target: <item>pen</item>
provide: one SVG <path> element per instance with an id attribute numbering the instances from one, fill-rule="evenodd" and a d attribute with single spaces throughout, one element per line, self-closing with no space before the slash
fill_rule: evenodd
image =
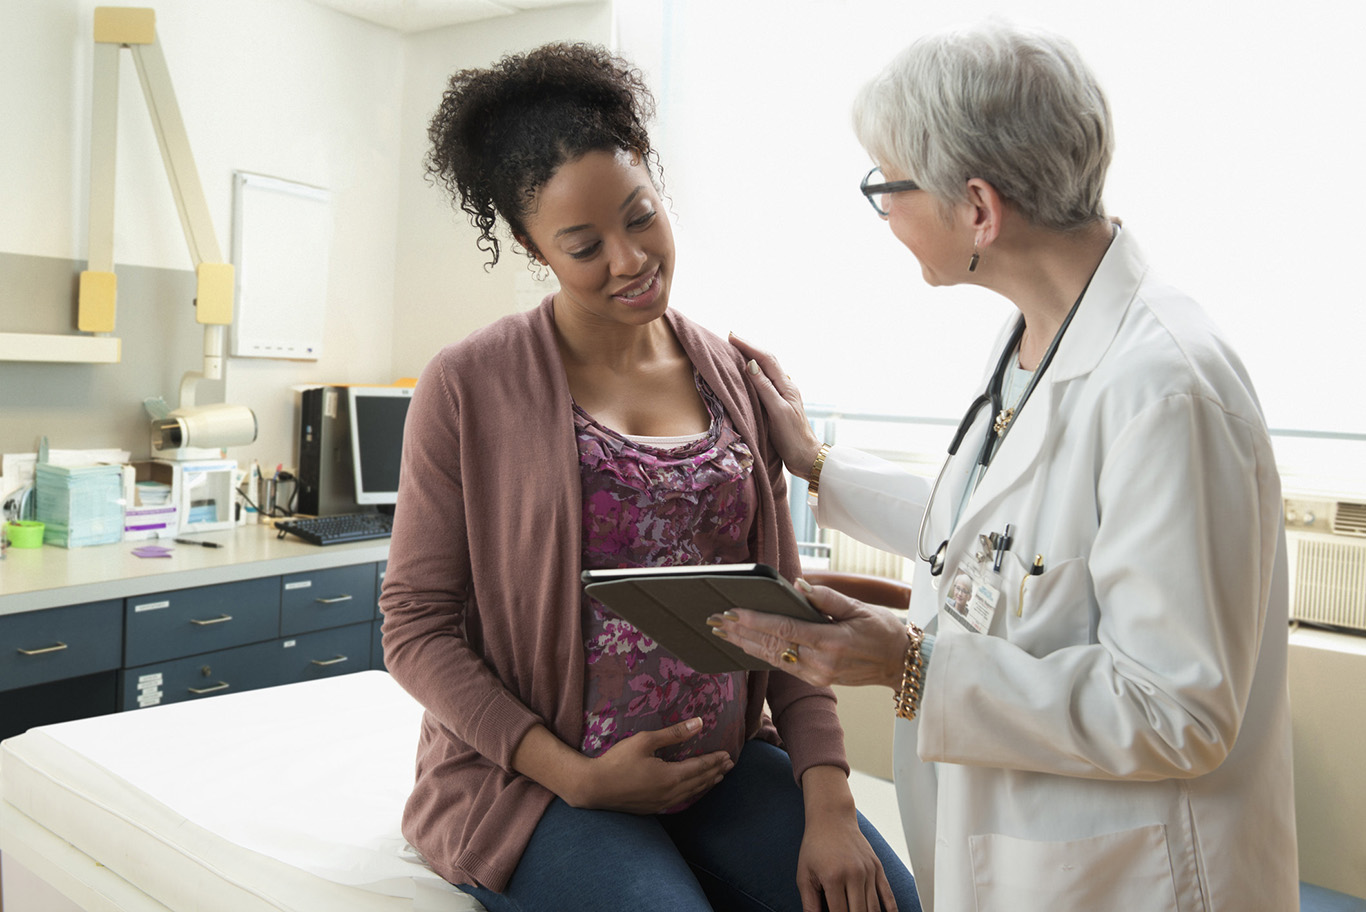
<path id="1" fill-rule="evenodd" d="M 208 541 L 204 541 L 178 538 L 172 540 L 177 543 L 189 545 L 196 545 L 211 548 L 219 548 L 223 546 L 219 543 Z"/>
<path id="2" fill-rule="evenodd" d="M 1013 525 L 1007 523 L 1003 532 L 997 541 L 997 548 L 993 565 L 993 572 L 999 572 L 1000 571 L 1004 553 L 1010 549 L 1012 542 Z"/>
<path id="3" fill-rule="evenodd" d="M 1034 561 L 1029 570 L 1029 574 L 1022 578 L 1019 593 L 1019 599 L 1017 603 L 1017 616 L 1022 616 L 1023 604 L 1026 584 L 1030 576 L 1039 575 L 1043 573 L 1044 567 L 1044 562 L 1042 554 L 1036 554 Z"/>

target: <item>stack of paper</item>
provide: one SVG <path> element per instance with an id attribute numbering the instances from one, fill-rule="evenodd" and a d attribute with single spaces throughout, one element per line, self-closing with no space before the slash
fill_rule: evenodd
<path id="1" fill-rule="evenodd" d="M 124 512 L 121 465 L 99 465 L 71 467 L 40 463 L 36 467 L 35 481 L 37 518 L 46 524 L 44 542 L 70 548 L 117 542 L 121 540 L 124 529 Z"/>

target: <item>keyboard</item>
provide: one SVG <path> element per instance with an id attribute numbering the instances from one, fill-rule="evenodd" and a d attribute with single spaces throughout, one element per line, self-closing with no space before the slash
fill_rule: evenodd
<path id="1" fill-rule="evenodd" d="M 275 522 L 279 539 L 289 533 L 315 545 L 327 545 L 353 541 L 389 537 L 392 533 L 392 517 L 384 514 L 366 513 L 356 513 L 310 518 L 297 518 Z"/>

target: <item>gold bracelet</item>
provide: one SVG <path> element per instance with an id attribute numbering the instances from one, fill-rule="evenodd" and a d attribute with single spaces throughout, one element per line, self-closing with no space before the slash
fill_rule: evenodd
<path id="1" fill-rule="evenodd" d="M 897 717 L 908 720 L 913 720 L 918 712 L 924 685 L 921 650 L 921 646 L 924 636 L 923 630 L 908 622 L 906 629 L 908 642 L 901 683 L 894 695 L 894 704 Z"/>
<path id="2" fill-rule="evenodd" d="M 814 509 L 818 500 L 820 476 L 825 462 L 831 448 L 831 444 L 821 444 L 816 457 L 808 474 L 807 504 Z"/>

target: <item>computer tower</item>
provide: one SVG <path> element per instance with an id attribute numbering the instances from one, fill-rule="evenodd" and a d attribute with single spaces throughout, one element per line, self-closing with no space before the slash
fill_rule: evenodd
<path id="1" fill-rule="evenodd" d="M 306 390 L 302 392 L 299 434 L 299 453 L 298 494 L 295 512 L 307 515 L 333 515 L 363 511 L 356 500 L 350 444 L 350 430 L 345 387 L 325 386 Z"/>

